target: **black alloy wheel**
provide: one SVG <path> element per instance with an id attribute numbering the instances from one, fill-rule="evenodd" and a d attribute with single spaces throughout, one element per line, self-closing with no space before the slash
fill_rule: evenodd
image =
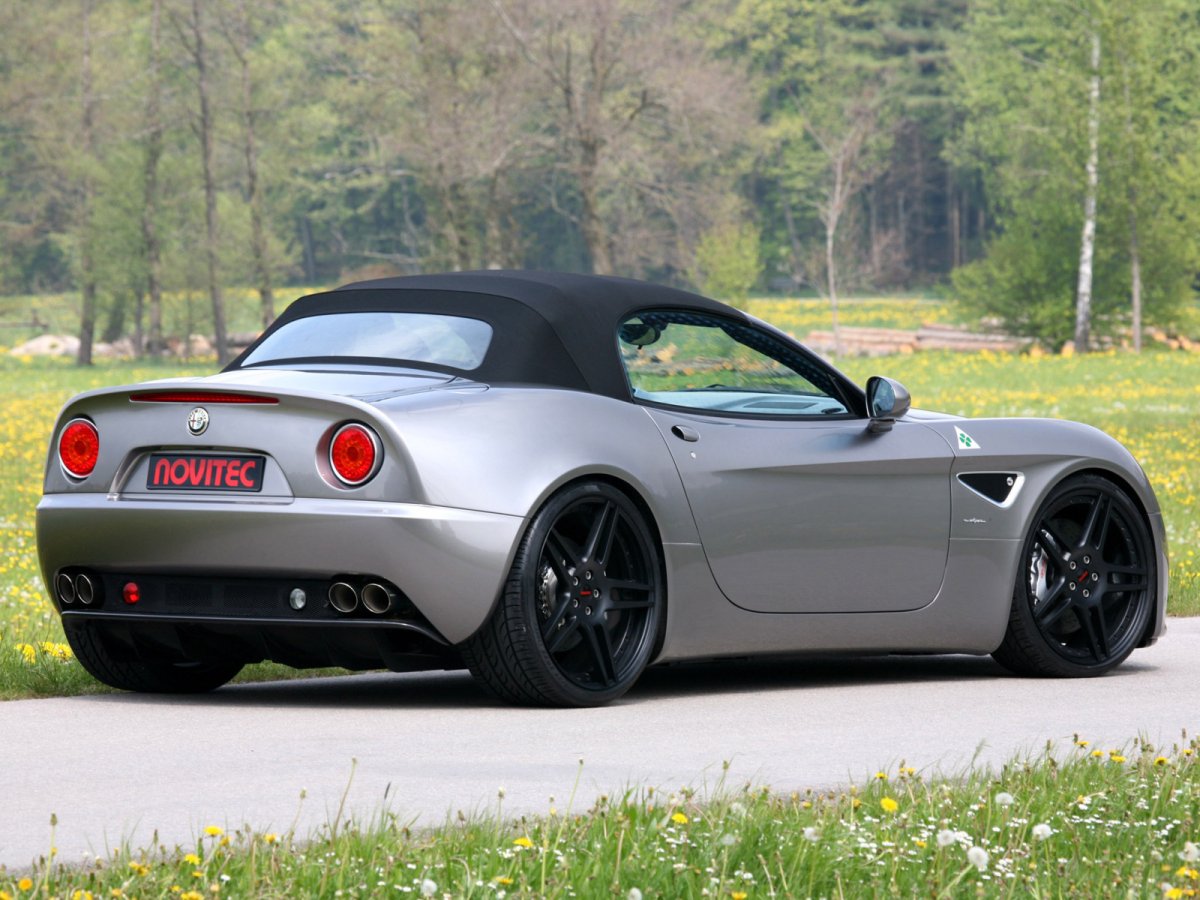
<path id="1" fill-rule="evenodd" d="M 1008 632 L 1000 648 L 993 655 L 999 663 L 1018 673 L 1042 676 L 1084 676 L 1104 673 L 1122 662 L 1139 643 L 1155 610 L 1157 570 L 1153 541 L 1143 514 L 1127 495 L 1110 480 L 1086 474 L 1063 481 L 1045 500 L 1023 545 Z"/>
<path id="2" fill-rule="evenodd" d="M 462 647 L 471 672 L 493 693 L 512 702 L 535 705 L 592 706 L 608 702 L 627 692 L 650 661 L 658 636 L 663 607 L 662 566 L 655 541 L 641 512 L 622 491 L 605 482 L 587 482 L 570 486 L 550 499 L 537 514 L 521 545 L 503 595 L 490 621 Z"/>

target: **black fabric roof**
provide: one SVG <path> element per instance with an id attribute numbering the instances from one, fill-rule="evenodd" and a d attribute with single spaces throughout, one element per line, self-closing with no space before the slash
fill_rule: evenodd
<path id="1" fill-rule="evenodd" d="M 468 316 L 488 322 L 495 332 L 483 364 L 465 375 L 483 382 L 540 384 L 587 391 L 626 400 L 631 397 L 616 344 L 616 329 L 629 314 L 644 309 L 692 309 L 713 312 L 745 322 L 748 317 L 729 306 L 685 291 L 624 278 L 553 272 L 492 270 L 390 278 L 359 282 L 296 300 L 268 330 L 268 334 L 294 319 L 352 309 L 438 312 Z M 229 367 L 237 368 L 253 346 Z"/>

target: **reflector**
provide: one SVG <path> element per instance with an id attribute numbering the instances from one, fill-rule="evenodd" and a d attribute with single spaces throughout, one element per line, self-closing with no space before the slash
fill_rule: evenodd
<path id="1" fill-rule="evenodd" d="M 133 582 L 129 582 L 124 585 L 122 593 L 124 601 L 128 604 L 136 604 L 140 599 L 140 590 L 137 584 Z"/>

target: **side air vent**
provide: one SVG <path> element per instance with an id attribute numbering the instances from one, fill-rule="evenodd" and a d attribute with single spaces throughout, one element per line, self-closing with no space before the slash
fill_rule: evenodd
<path id="1" fill-rule="evenodd" d="M 1016 499 L 1024 482 L 1024 476 L 1019 473 L 989 472 L 960 473 L 957 478 L 963 485 L 982 497 L 1003 508 L 1010 506 Z"/>

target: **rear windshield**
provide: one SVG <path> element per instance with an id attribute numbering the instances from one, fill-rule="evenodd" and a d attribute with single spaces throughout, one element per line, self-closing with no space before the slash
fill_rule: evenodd
<path id="1" fill-rule="evenodd" d="M 430 364 L 471 371 L 481 365 L 492 338 L 492 328 L 488 323 L 472 318 L 437 314 L 402 312 L 347 312 L 304 317 L 287 323 L 265 338 L 241 363 L 242 367 L 297 360 L 338 359 L 390 360 Z"/>

